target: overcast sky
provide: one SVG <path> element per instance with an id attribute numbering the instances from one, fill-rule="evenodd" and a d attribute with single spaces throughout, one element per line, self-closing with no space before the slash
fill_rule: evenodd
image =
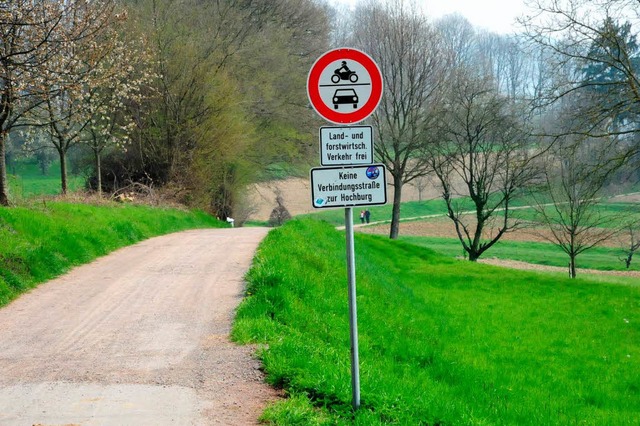
<path id="1" fill-rule="evenodd" d="M 515 19 L 526 11 L 522 0 L 417 0 L 416 2 L 424 9 L 429 17 L 435 19 L 447 14 L 457 12 L 464 16 L 475 26 L 488 29 L 495 32 L 502 33 L 510 33 L 516 30 Z M 358 0 L 330 0 L 331 3 L 340 3 L 352 6 L 356 4 Z"/>

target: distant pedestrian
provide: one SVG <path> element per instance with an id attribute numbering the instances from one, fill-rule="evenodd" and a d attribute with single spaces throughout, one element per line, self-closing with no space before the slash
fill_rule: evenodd
<path id="1" fill-rule="evenodd" d="M 365 211 L 363 210 L 361 211 L 360 212 L 360 219 L 362 224 L 366 223 L 365 222 Z"/>
<path id="2" fill-rule="evenodd" d="M 370 212 L 367 208 L 367 210 L 365 210 L 364 214 L 367 225 L 370 221 Z"/>

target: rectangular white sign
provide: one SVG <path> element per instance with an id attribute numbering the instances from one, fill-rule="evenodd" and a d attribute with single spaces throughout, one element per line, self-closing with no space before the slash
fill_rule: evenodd
<path id="1" fill-rule="evenodd" d="M 349 207 L 355 206 L 378 205 L 386 204 L 387 200 L 386 193 L 386 170 L 384 165 L 376 164 L 372 165 L 348 167 L 327 167 L 311 169 L 312 205 L 316 208 Z"/>
<path id="2" fill-rule="evenodd" d="M 324 166 L 341 165 L 364 164 L 372 164 L 374 160 L 373 157 L 373 134 L 371 126 L 347 126 L 343 127 L 320 127 L 320 152 L 321 164 Z"/>

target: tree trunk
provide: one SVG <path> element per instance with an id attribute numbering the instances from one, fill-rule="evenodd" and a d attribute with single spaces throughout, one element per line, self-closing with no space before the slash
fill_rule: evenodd
<path id="1" fill-rule="evenodd" d="M 389 235 L 390 239 L 397 239 L 399 234 L 400 211 L 402 191 L 402 186 L 403 184 L 401 176 L 395 174 L 393 175 L 394 187 L 394 197 L 393 202 L 392 217 Z"/>
<path id="2" fill-rule="evenodd" d="M 67 179 L 67 171 L 65 151 L 61 149 L 58 149 L 59 156 L 60 160 L 61 180 L 61 191 L 62 195 L 66 195 L 67 193 L 68 188 Z"/>
<path id="3" fill-rule="evenodd" d="M 571 278 L 576 278 L 576 256 L 572 254 L 570 255 L 569 274 Z"/>
<path id="4" fill-rule="evenodd" d="M 101 156 L 99 151 L 95 151 L 95 164 L 96 168 L 97 186 L 97 190 L 98 196 L 102 197 L 102 186 L 101 165 Z"/>
<path id="5" fill-rule="evenodd" d="M 9 206 L 9 192 L 7 175 L 6 170 L 6 152 L 5 148 L 6 134 L 5 132 L 0 132 L 0 206 Z"/>

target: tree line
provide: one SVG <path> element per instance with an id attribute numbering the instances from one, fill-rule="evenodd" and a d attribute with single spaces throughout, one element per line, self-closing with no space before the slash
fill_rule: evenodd
<path id="1" fill-rule="evenodd" d="M 6 171 L 6 151 L 17 147 L 8 140 L 18 141 L 21 149 L 33 152 L 54 148 L 61 165 L 61 191 L 66 193 L 67 158 L 71 150 L 82 147 L 93 156 L 92 189 L 111 191 L 135 182 L 169 189 L 175 198 L 190 205 L 206 209 L 224 219 L 240 206 L 242 188 L 274 164 L 285 168 L 295 164 L 316 148 L 309 135 L 317 120 L 308 110 L 303 90 L 306 73 L 315 58 L 329 46 L 328 7 L 309 0 L 180 1 L 174 0 L 49 0 L 38 2 L 19 0 L 0 4 L 0 91 L 0 204 L 7 206 L 10 200 Z"/>
<path id="2" fill-rule="evenodd" d="M 509 232 L 527 224 L 514 215 L 514 206 L 531 203 L 552 235 L 551 240 L 568 254 L 573 277 L 577 255 L 612 236 L 611 218 L 597 207 L 614 182 L 638 182 L 638 120 L 640 97 L 637 1 L 538 0 L 529 2 L 529 14 L 520 18 L 521 32 L 506 36 L 479 29 L 457 14 L 433 20 L 411 0 L 363 0 L 352 10 L 334 9 L 320 0 L 220 0 L 208 2 L 199 0 L 52 0 L 40 1 L 14 0 L 0 4 L 0 205 L 10 204 L 5 158 L 18 140 L 24 149 L 40 152 L 45 145 L 54 149 L 60 161 L 62 192 L 66 192 L 66 159 L 72 149 L 81 146 L 92 155 L 91 188 L 110 192 L 132 183 L 164 188 L 183 203 L 207 209 L 220 218 L 245 216 L 250 208 L 242 202 L 243 189 L 271 169 L 291 172 L 291 166 L 317 159 L 317 129 L 321 123 L 310 109 L 304 89 L 307 73 L 314 60 L 330 47 L 349 46 L 363 49 L 380 65 L 384 80 L 384 99 L 370 120 L 376 131 L 376 158 L 388 166 L 394 191 L 390 238 L 398 238 L 403 185 L 423 186 L 432 180 L 439 188 L 460 242 L 471 261 L 479 258 Z M 631 257 L 637 248 L 637 224 L 624 222 L 631 238 Z"/>
<path id="3" fill-rule="evenodd" d="M 361 2 L 351 16 L 351 33 L 341 35 L 342 41 L 370 53 L 381 67 L 385 86 L 385 97 L 372 119 L 378 134 L 375 147 L 378 158 L 386 164 L 392 176 L 394 195 L 390 239 L 399 235 L 401 193 L 406 183 L 424 188 L 424 179 L 431 179 L 440 190 L 461 245 L 470 261 L 477 260 L 507 233 L 532 224 L 514 214 L 518 205 L 532 204 L 536 212 L 536 223 L 544 225 L 549 232 L 543 235 L 568 254 L 571 277 L 576 277 L 576 256 L 626 229 L 638 229 L 637 218 L 628 212 L 614 217 L 599 208 L 607 191 L 610 195 L 613 183 L 637 184 L 640 146 L 639 50 L 637 35 L 640 15 L 635 1 L 538 0 L 530 3 L 529 15 L 520 17 L 521 32 L 507 36 L 475 28 L 459 14 L 432 21 L 413 1 L 395 0 Z M 638 248 L 632 231 L 628 254 L 632 256 Z"/>

